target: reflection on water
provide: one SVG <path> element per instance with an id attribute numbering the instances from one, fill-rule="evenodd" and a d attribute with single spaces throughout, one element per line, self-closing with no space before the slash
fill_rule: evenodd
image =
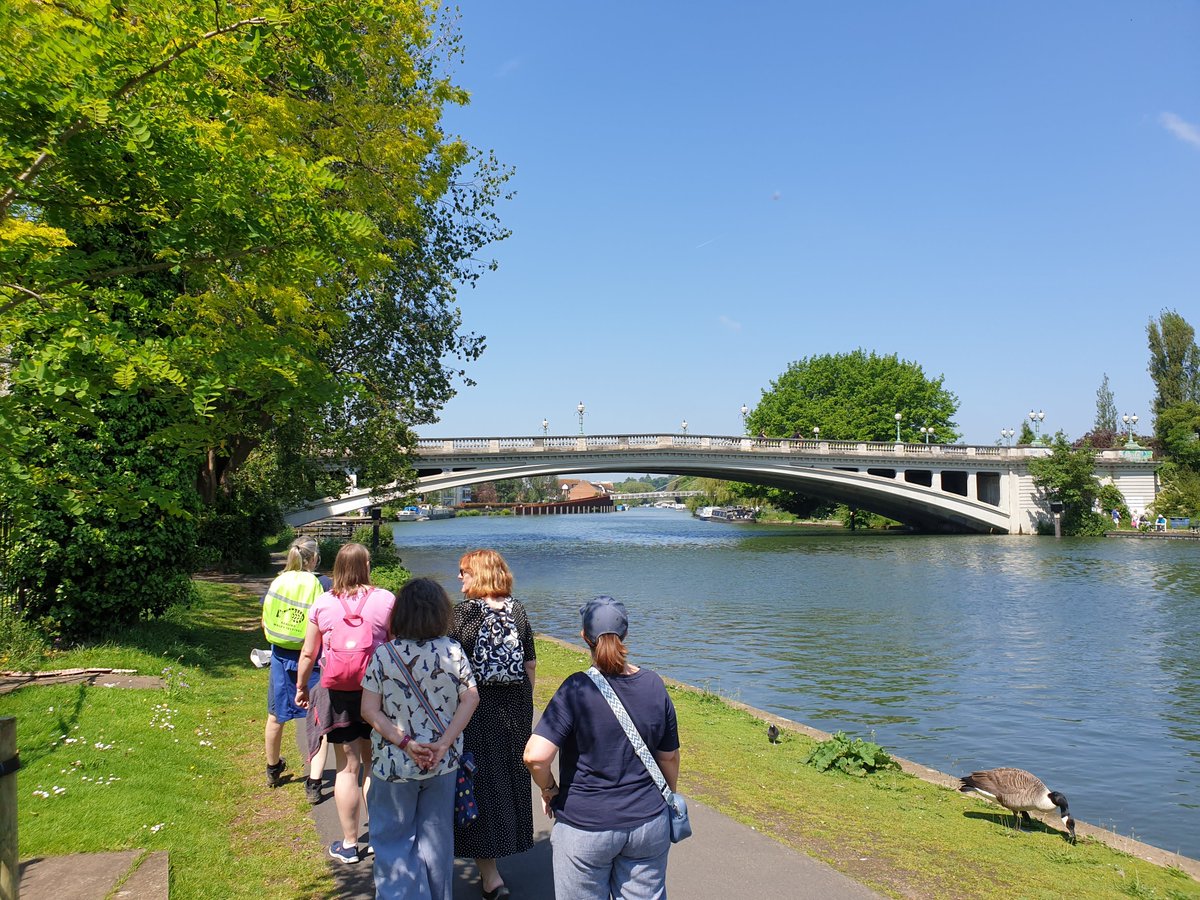
<path id="1" fill-rule="evenodd" d="M 406 565 L 456 591 L 457 556 L 470 547 L 493 546 L 507 556 L 536 630 L 578 642 L 578 605 L 600 592 L 615 595 L 631 608 L 631 652 L 637 661 L 688 682 L 824 729 L 869 733 L 902 755 L 953 774 L 1002 764 L 1028 768 L 1068 795 L 1079 817 L 1190 856 L 1200 857 L 1200 546 L 1187 542 L 869 535 L 700 522 L 678 512 L 634 510 L 622 514 L 526 518 L 467 518 L 397 526 L 395 531 Z"/>

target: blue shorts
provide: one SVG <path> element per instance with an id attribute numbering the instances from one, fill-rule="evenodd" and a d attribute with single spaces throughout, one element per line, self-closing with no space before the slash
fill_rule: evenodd
<path id="1" fill-rule="evenodd" d="M 306 717 L 309 711 L 296 705 L 295 699 L 298 668 L 299 650 L 288 650 L 272 645 L 267 703 L 269 712 L 279 723 Z M 310 693 L 315 684 L 319 683 L 320 673 L 315 667 L 309 681 Z"/>

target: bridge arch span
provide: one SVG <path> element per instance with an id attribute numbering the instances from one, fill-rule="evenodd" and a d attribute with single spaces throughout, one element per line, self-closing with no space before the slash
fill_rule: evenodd
<path id="1" fill-rule="evenodd" d="M 1030 459 L 1050 453 L 1049 448 L 889 443 L 687 435 L 636 435 L 419 439 L 414 462 L 420 477 L 405 493 L 421 493 L 498 480 L 553 475 L 623 472 L 651 472 L 727 479 L 792 490 L 881 514 L 923 530 L 984 533 L 1031 533 L 1050 510 L 1027 470 Z M 1157 464 L 1146 449 L 1103 450 L 1096 455 L 1097 476 L 1118 486 L 1131 509 L 1148 509 L 1157 493 Z M 285 520 L 293 526 L 354 510 L 396 495 L 385 488 L 379 491 L 356 490 L 286 513 Z"/>
<path id="2" fill-rule="evenodd" d="M 485 482 L 552 475 L 585 474 L 620 471 L 650 471 L 660 474 L 703 477 L 752 483 L 769 487 L 797 491 L 832 502 L 838 502 L 883 515 L 922 530 L 985 533 L 1009 531 L 1008 519 L 994 506 L 903 481 L 894 481 L 865 473 L 807 467 L 761 465 L 750 467 L 743 461 L 688 460 L 663 458 L 652 462 L 643 456 L 627 457 L 613 454 L 600 461 L 588 463 L 576 458 L 554 462 L 547 460 L 534 464 L 513 464 L 496 468 L 433 472 L 424 469 L 417 491 L 430 492 Z"/>

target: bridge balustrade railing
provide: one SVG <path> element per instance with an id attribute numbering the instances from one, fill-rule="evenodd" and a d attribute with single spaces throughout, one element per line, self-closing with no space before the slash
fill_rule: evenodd
<path id="1" fill-rule="evenodd" d="M 511 438 L 503 438 L 499 439 L 499 449 L 503 450 L 520 449 L 531 449 L 537 445 L 537 439 L 532 437 L 515 437 Z"/>
<path id="2" fill-rule="evenodd" d="M 708 439 L 710 447 L 721 449 L 740 449 L 744 439 L 732 437 L 712 437 Z"/>
<path id="3" fill-rule="evenodd" d="M 646 435 L 630 435 L 625 438 L 629 447 L 656 447 L 660 446 L 662 436 L 657 434 L 650 434 Z"/>

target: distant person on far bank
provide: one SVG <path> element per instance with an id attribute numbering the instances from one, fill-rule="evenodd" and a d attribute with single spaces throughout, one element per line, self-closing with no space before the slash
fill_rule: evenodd
<path id="1" fill-rule="evenodd" d="M 524 760 L 542 796 L 543 810 L 556 821 L 550 834 L 556 897 L 574 900 L 607 900 L 611 897 L 644 900 L 666 897 L 666 867 L 671 842 L 668 806 L 652 775 L 638 756 L 611 706 L 587 672 L 570 675 L 551 699 L 525 748 Z M 671 790 L 675 790 L 681 761 L 675 709 L 661 678 L 655 672 L 629 664 L 624 640 L 629 627 L 625 606 L 609 596 L 599 596 L 581 607 L 583 637 L 591 651 L 593 664 L 621 702 Z M 555 781 L 551 764 L 560 753 L 561 785 Z"/>
<path id="2" fill-rule="evenodd" d="M 1167 524 L 1167 519 L 1161 514 L 1157 516 L 1155 523 L 1156 531 L 1161 532 L 1165 532 Z"/>
<path id="3" fill-rule="evenodd" d="M 480 814 L 478 820 L 468 826 L 455 828 L 455 856 L 474 858 L 479 870 L 484 900 L 510 896 L 497 866 L 497 858 L 521 853 L 533 847 L 531 784 L 521 756 L 531 732 L 536 656 L 533 633 L 523 605 L 512 597 L 513 576 L 502 556 L 494 550 L 480 549 L 468 552 L 460 559 L 458 575 L 464 600 L 454 607 L 450 636 L 461 644 L 473 668 L 479 693 L 479 706 L 464 732 L 464 751 L 473 752 L 477 766 L 474 784 Z"/>

